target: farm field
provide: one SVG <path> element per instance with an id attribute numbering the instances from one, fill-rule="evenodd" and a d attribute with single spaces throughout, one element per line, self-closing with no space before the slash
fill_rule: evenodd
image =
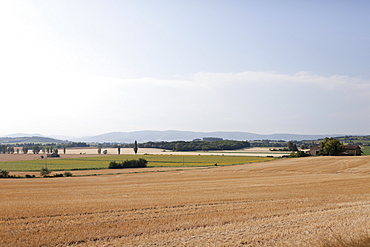
<path id="1" fill-rule="evenodd" d="M 138 153 L 142 155 L 145 154 L 162 154 L 183 155 L 220 155 L 220 153 L 226 155 L 249 156 L 269 156 L 280 157 L 283 155 L 289 154 L 291 152 L 283 152 L 275 151 L 273 152 L 269 150 L 271 148 L 252 147 L 254 148 L 248 148 L 236 150 L 232 150 L 214 151 L 210 150 L 205 152 L 206 151 L 174 151 L 166 150 L 155 148 L 139 148 Z M 97 155 L 97 147 L 89 147 L 87 148 L 68 148 L 66 153 L 75 155 L 79 154 L 90 155 Z M 133 148 L 121 148 L 121 154 L 133 154 Z M 102 150 L 107 150 L 108 154 L 118 154 L 117 148 L 102 148 Z"/>
<path id="2" fill-rule="evenodd" d="M 0 180 L 1 187 L 0 200 L 0 246 L 195 246 L 321 246 L 326 240 L 330 241 L 340 236 L 345 239 L 354 238 L 369 233 L 370 223 L 370 156 L 361 157 L 314 157 L 290 159 L 281 159 L 273 161 L 231 166 L 214 166 L 207 169 L 194 169 L 175 171 L 61 178 L 5 179 Z"/>
<path id="3" fill-rule="evenodd" d="M 148 167 L 196 167 L 220 165 L 231 165 L 258 162 L 269 161 L 275 159 L 270 157 L 233 156 L 213 155 L 132 155 L 98 155 L 86 157 L 87 156 L 77 156 L 61 155 L 63 158 L 55 158 L 41 159 L 39 155 L 33 155 L 39 158 L 31 160 L 21 160 L 0 161 L 0 169 L 4 169 L 10 171 L 40 171 L 41 167 L 46 166 L 53 171 L 87 170 L 106 169 L 111 161 L 116 161 L 118 162 L 129 159 L 137 159 L 142 158 L 148 160 Z M 32 155 L 16 155 L 4 154 L 0 156 L 4 160 L 9 156 L 18 157 L 28 156 L 31 157 Z M 77 158 L 71 158 L 73 157 L 79 157 Z"/>
<path id="4" fill-rule="evenodd" d="M 370 146 L 364 146 L 361 148 L 363 152 L 363 155 L 370 155 Z"/>

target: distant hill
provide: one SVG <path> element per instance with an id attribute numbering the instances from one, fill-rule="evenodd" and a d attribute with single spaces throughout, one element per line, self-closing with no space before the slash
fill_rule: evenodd
<path id="1" fill-rule="evenodd" d="M 40 136 L 24 136 L 22 137 L 0 137 L 0 143 L 3 144 L 11 144 L 32 143 L 66 143 L 69 141 L 64 141 L 52 138 Z"/>
<path id="2" fill-rule="evenodd" d="M 268 139 L 271 140 L 298 140 L 296 141 L 305 140 L 316 140 L 320 138 L 329 137 L 334 137 L 340 135 L 309 135 L 287 134 L 278 134 L 264 135 L 246 132 L 228 132 L 224 131 L 212 132 L 203 132 L 181 131 L 172 130 L 162 131 L 157 131 L 149 130 L 147 131 L 121 132 L 112 132 L 99 135 L 79 138 L 72 138 L 71 140 L 75 141 L 92 142 L 118 142 L 131 143 L 137 140 L 138 142 L 159 141 L 176 141 L 180 140 L 189 141 L 196 139 L 201 139 L 205 137 L 214 137 L 226 139 L 231 140 L 249 140 L 247 141 L 256 140 Z"/>
<path id="3" fill-rule="evenodd" d="M 13 133 L 15 134 L 10 134 L 3 137 L 44 137 L 40 134 L 36 134 L 20 133 Z"/>
<path id="4" fill-rule="evenodd" d="M 251 141 L 256 140 L 285 140 L 283 141 L 295 140 L 299 141 L 304 140 L 315 140 L 327 137 L 331 137 L 344 136 L 342 135 L 310 135 L 288 134 L 284 133 L 280 134 L 276 134 L 264 135 L 247 132 L 230 132 L 226 131 L 206 132 L 181 131 L 173 130 L 161 131 L 147 130 L 145 131 L 121 132 L 112 132 L 94 136 L 82 137 L 53 136 L 54 138 L 43 136 L 39 134 L 34 135 L 22 133 L 9 135 L 5 137 L 0 137 L 0 143 L 6 144 L 25 143 L 61 143 L 76 142 L 99 143 L 109 142 L 110 143 L 132 143 L 136 140 L 141 143 L 151 141 L 157 142 L 158 141 L 177 141 L 181 140 L 186 141 L 191 141 L 195 139 L 212 138 L 221 138 L 225 140 Z M 63 139 L 68 141 L 59 140 L 58 137 Z"/>

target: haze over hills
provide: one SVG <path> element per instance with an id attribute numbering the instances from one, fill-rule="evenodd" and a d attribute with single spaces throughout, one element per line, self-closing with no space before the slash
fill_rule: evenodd
<path id="1" fill-rule="evenodd" d="M 94 136 L 77 138 L 72 139 L 75 141 L 96 142 L 120 142 L 131 143 L 137 140 L 138 142 L 159 141 L 175 141 L 179 140 L 190 141 L 198 138 L 201 139 L 204 137 L 217 137 L 225 139 L 234 140 L 259 140 L 263 139 L 278 140 L 314 140 L 328 136 L 340 136 L 338 135 L 310 135 L 288 134 L 278 134 L 264 135 L 246 132 L 229 132 L 225 131 L 207 132 L 179 131 L 174 130 L 160 131 L 147 130 L 147 131 L 119 132 L 112 132 Z"/>
<path id="2" fill-rule="evenodd" d="M 3 137 L 8 137 L 12 138 L 17 137 L 42 137 L 43 135 L 37 133 L 37 134 L 20 133 L 15 133 L 13 134 L 6 135 Z"/>
<path id="3" fill-rule="evenodd" d="M 15 145 L 13 144 L 30 143 L 44 143 L 42 144 L 49 143 L 68 143 L 68 141 L 65 141 L 57 139 L 41 136 L 37 136 L 30 135 L 26 136 L 14 136 L 9 137 L 9 136 L 4 137 L 0 137 L 0 144 L 10 144 Z"/>
<path id="4" fill-rule="evenodd" d="M 22 133 L 6 135 L 5 137 L 0 138 L 0 142 L 4 143 L 27 142 L 27 143 L 32 142 L 36 143 L 41 142 L 51 142 L 60 143 L 68 141 L 94 143 L 114 142 L 121 143 L 132 143 L 136 140 L 141 143 L 151 141 L 177 141 L 181 140 L 186 141 L 190 141 L 196 139 L 201 139 L 205 137 L 215 137 L 230 140 L 248 140 L 248 141 L 265 139 L 274 140 L 298 140 L 296 141 L 305 140 L 315 140 L 326 137 L 333 137 L 344 136 L 342 135 L 311 135 L 289 134 L 285 133 L 265 135 L 247 132 L 231 132 L 227 131 L 205 132 L 182 131 L 172 130 L 162 131 L 147 130 L 143 131 L 123 132 L 111 132 L 93 136 L 81 137 L 76 137 L 60 136 L 54 135 L 47 137 L 40 134 L 30 134 Z"/>

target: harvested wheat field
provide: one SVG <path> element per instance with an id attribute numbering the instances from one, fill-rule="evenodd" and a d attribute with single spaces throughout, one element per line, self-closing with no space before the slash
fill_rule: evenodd
<path id="1" fill-rule="evenodd" d="M 325 241 L 341 237 L 345 239 L 355 238 L 368 233 L 370 225 L 370 157 L 309 157 L 311 158 L 282 159 L 269 162 L 204 169 L 82 177 L 18 179 L 0 179 L 1 188 L 0 217 L 0 246 L 198 246 L 321 246 Z"/>

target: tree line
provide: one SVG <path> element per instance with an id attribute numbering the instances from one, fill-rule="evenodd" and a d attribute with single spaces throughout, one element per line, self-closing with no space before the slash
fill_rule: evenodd
<path id="1" fill-rule="evenodd" d="M 39 154 L 40 152 L 47 153 L 58 153 L 59 149 L 55 146 L 45 146 L 41 145 L 25 146 L 21 147 L 23 148 L 5 145 L 0 145 L 0 154 L 12 154 L 17 153 L 17 154 L 21 153 L 26 154 L 30 151 L 34 154 Z M 62 147 L 64 154 L 66 151 L 66 146 L 64 146 Z"/>
<path id="2" fill-rule="evenodd" d="M 158 142 L 148 142 L 140 144 L 139 143 L 139 147 L 144 148 L 158 148 L 167 150 L 180 151 L 192 151 L 201 150 L 205 151 L 212 150 L 232 150 L 250 147 L 250 143 L 247 141 L 220 140 L 216 141 L 203 141 L 195 140 L 193 141 L 180 141 L 164 142 L 166 141 Z"/>
<path id="3" fill-rule="evenodd" d="M 14 144 L 0 145 L 0 154 L 11 154 L 18 153 L 16 154 L 22 153 L 26 154 L 30 151 L 34 154 L 39 154 L 40 152 L 47 153 L 58 153 L 58 149 L 62 149 L 64 154 L 66 153 L 66 148 L 71 147 L 90 147 L 90 145 L 84 142 L 70 142 L 72 143 L 63 144 L 51 143 L 47 144 L 33 143 Z"/>
<path id="4" fill-rule="evenodd" d="M 111 169 L 115 169 L 132 168 L 140 168 L 147 167 L 147 160 L 141 158 L 137 160 L 126 160 L 122 162 L 118 162 L 114 161 L 110 162 L 109 167 L 107 168 Z"/>

